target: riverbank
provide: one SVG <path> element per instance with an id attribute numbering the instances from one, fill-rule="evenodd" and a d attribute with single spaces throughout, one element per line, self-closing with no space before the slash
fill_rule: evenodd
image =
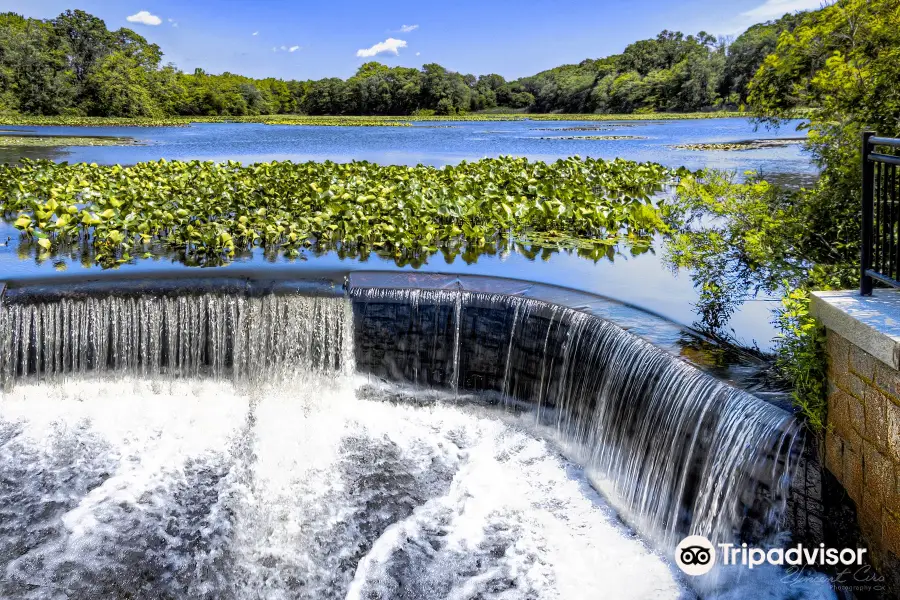
<path id="1" fill-rule="evenodd" d="M 575 114 L 480 113 L 459 115 L 361 116 L 262 115 L 258 116 L 184 116 L 151 118 L 9 115 L 0 115 L 0 125 L 30 126 L 107 127 L 185 127 L 195 123 L 258 123 L 270 125 L 341 126 L 384 126 L 407 127 L 416 122 L 453 121 L 477 121 L 492 122 L 515 121 L 626 121 L 708 119 L 740 117 L 751 118 L 750 113 L 721 111 L 717 112 L 685 113 Z"/>

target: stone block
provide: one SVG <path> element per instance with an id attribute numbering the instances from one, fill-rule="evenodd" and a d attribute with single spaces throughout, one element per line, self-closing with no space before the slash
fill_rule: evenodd
<path id="1" fill-rule="evenodd" d="M 829 359 L 829 367 L 833 367 L 836 373 L 846 373 L 849 369 L 849 342 L 839 335 L 828 329 L 826 340 L 826 348 Z"/>
<path id="2" fill-rule="evenodd" d="M 829 390 L 832 388 L 844 391 L 849 391 L 850 387 L 847 379 L 850 375 L 849 370 L 839 370 L 829 367 L 826 377 L 828 382 L 832 383 L 832 386 L 827 386 Z"/>
<path id="3" fill-rule="evenodd" d="M 875 358 L 854 345 L 850 345 L 849 360 L 849 366 L 850 372 L 855 374 L 868 382 L 874 381 L 874 377 L 876 362 Z"/>
<path id="4" fill-rule="evenodd" d="M 892 512 L 896 515 L 900 516 L 900 465 L 893 463 L 891 463 L 893 474 L 893 486 L 884 499 L 883 503 L 886 510 Z"/>
<path id="5" fill-rule="evenodd" d="M 882 363 L 878 363 L 876 366 L 874 384 L 895 403 L 900 404 L 900 372 Z"/>
<path id="6" fill-rule="evenodd" d="M 850 424 L 857 433 L 863 434 L 865 431 L 865 414 L 863 402 L 853 397 L 848 397 L 846 409 L 847 408 Z"/>
<path id="7" fill-rule="evenodd" d="M 869 385 L 865 382 L 857 375 L 848 372 L 844 380 L 845 384 L 845 391 L 851 396 L 861 401 L 864 399 L 866 391 Z"/>
<path id="8" fill-rule="evenodd" d="M 900 463 L 900 406 L 888 401 L 885 407 L 887 427 L 887 455 L 895 462 Z"/>
<path id="9" fill-rule="evenodd" d="M 885 511 L 882 521 L 882 546 L 884 550 L 890 552 L 896 556 L 900 557 L 900 521 L 894 516 Z"/>
<path id="10" fill-rule="evenodd" d="M 843 459 L 842 464 L 843 476 L 842 483 L 847 491 L 849 496 L 859 505 L 861 505 L 864 482 L 862 460 L 862 440 L 857 435 L 856 438 L 845 438 L 843 445 Z"/>
<path id="11" fill-rule="evenodd" d="M 368 317 L 372 317 L 390 319 L 394 319 L 397 305 L 393 303 L 367 303 L 365 306 L 365 315 Z"/>
<path id="12" fill-rule="evenodd" d="M 873 388 L 870 388 L 866 394 L 864 403 L 865 407 L 865 437 L 874 443 L 879 450 L 883 452 L 888 452 L 888 437 L 887 408 L 890 403 L 885 396 Z"/>
<path id="13" fill-rule="evenodd" d="M 837 433 L 843 437 L 847 437 L 853 430 L 849 407 L 851 398 L 847 393 L 839 389 L 828 397 L 827 415 L 828 423 L 834 430 Z"/>
<path id="14" fill-rule="evenodd" d="M 895 489 L 894 472 L 893 463 L 869 442 L 864 442 L 864 477 L 865 495 L 870 496 L 880 504 L 892 495 Z"/>
<path id="15" fill-rule="evenodd" d="M 825 445 L 825 466 L 840 482 L 843 478 L 843 440 L 836 434 L 830 430 L 826 432 Z"/>
<path id="16" fill-rule="evenodd" d="M 858 509 L 858 523 L 867 543 L 871 546 L 880 547 L 882 542 L 883 525 L 881 505 L 869 495 L 864 495 L 862 503 L 857 503 Z"/>

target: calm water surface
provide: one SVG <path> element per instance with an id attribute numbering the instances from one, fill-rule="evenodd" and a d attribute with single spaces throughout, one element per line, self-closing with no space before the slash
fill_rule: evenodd
<path id="1" fill-rule="evenodd" d="M 623 122 L 467 122 L 415 123 L 413 127 L 339 127 L 271 126 L 259 124 L 200 124 L 185 128 L 61 127 L 10 127 L 6 129 L 38 134 L 123 136 L 137 139 L 141 145 L 122 147 L 99 146 L 56 149 L 0 148 L 0 161 L 45 157 L 61 161 L 129 164 L 158 159 L 238 160 L 247 163 L 277 160 L 308 161 L 339 161 L 366 160 L 383 164 L 423 164 L 436 166 L 512 154 L 546 162 L 574 155 L 610 159 L 618 157 L 641 161 L 652 161 L 674 167 L 727 169 L 740 173 L 755 169 L 773 180 L 796 185 L 814 181 L 816 169 L 799 145 L 736 152 L 675 150 L 674 145 L 703 142 L 729 142 L 762 138 L 791 138 L 803 135 L 795 130 L 799 122 L 791 122 L 777 130 L 756 129 L 747 119 L 729 119 Z M 626 252 L 613 260 L 591 261 L 566 252 L 531 258 L 515 251 L 482 257 L 470 265 L 458 258 L 449 264 L 439 254 L 420 270 L 504 276 L 566 286 L 603 295 L 659 314 L 678 323 L 692 325 L 696 320 L 694 304 L 698 298 L 687 272 L 673 272 L 661 259 L 660 243 L 657 252 L 633 257 Z M 0 223 L 0 245 L 10 236 L 13 240 L 0 247 L 0 280 L 20 281 L 51 276 L 61 277 L 99 273 L 98 267 L 85 267 L 72 257 L 38 262 L 33 253 L 17 248 L 17 233 L 11 225 Z M 296 269 L 299 275 L 320 268 L 375 270 L 397 269 L 392 261 L 372 257 L 367 260 L 341 259 L 334 253 L 292 261 L 264 259 L 261 252 L 254 252 L 236 262 L 258 264 L 260 269 Z M 769 349 L 774 331 L 770 323 L 773 301 L 762 299 L 746 303 L 732 318 L 735 339 L 744 344 Z M 135 273 L 165 273 L 189 268 L 169 259 L 155 258 L 120 267 Z M 563 137 L 596 135 L 633 136 L 638 139 L 618 140 L 558 139 Z"/>
<path id="2" fill-rule="evenodd" d="M 8 127 L 13 130 L 60 135 L 96 135 L 134 138 L 144 145 L 128 147 L 101 146 L 69 148 L 55 154 L 55 158 L 72 162 L 95 162 L 105 164 L 126 164 L 161 159 L 237 160 L 245 162 L 329 160 L 338 161 L 366 160 L 383 164 L 425 164 L 435 166 L 504 155 L 526 156 L 532 159 L 549 160 L 576 155 L 610 159 L 620 157 L 641 161 L 653 161 L 669 166 L 686 166 L 694 169 L 710 167 L 742 171 L 753 169 L 769 174 L 814 175 L 815 169 L 799 146 L 735 152 L 674 150 L 675 145 L 706 142 L 727 142 L 761 138 L 789 138 L 801 136 L 795 129 L 801 121 L 792 121 L 777 130 L 756 129 L 747 119 L 724 119 L 630 122 L 555 122 L 551 121 L 416 123 L 411 127 L 353 127 L 275 126 L 259 124 L 197 124 L 187 128 L 74 127 Z M 643 139 L 621 140 L 592 140 L 559 138 L 597 135 L 630 136 Z M 18 148 L 7 158 L 23 152 Z"/>

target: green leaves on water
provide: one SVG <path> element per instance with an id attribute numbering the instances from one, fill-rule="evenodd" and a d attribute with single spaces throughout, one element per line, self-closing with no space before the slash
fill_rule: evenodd
<path id="1" fill-rule="evenodd" d="M 0 212 L 46 251 L 78 241 L 92 244 L 94 260 L 110 267 L 159 247 L 183 254 L 191 264 L 222 264 L 239 252 L 257 247 L 295 257 L 306 247 L 364 256 L 371 251 L 416 265 L 433 253 L 450 248 L 484 248 L 499 239 L 513 238 L 525 242 L 549 241 L 593 257 L 605 256 L 616 241 L 625 238 L 637 253 L 647 248 L 650 235 L 666 228 L 650 198 L 681 174 L 657 164 L 570 158 L 549 164 L 504 156 L 440 168 L 375 165 L 367 162 L 298 164 L 287 162 L 255 164 L 164 161 L 143 163 L 127 167 L 26 161 L 20 166 L 0 166 Z"/>
<path id="2" fill-rule="evenodd" d="M 0 125 L 30 126 L 111 127 L 186 127 L 194 123 L 260 123 L 270 125 L 339 126 L 382 126 L 407 127 L 416 122 L 468 121 L 487 122 L 520 121 L 568 121 L 591 122 L 700 119 L 738 117 L 748 117 L 747 113 L 718 111 L 714 112 L 688 113 L 573 114 L 565 113 L 542 114 L 526 113 L 478 113 L 446 116 L 430 115 L 388 116 L 365 116 L 345 115 L 341 116 L 288 114 L 251 116 L 186 116 L 154 117 L 97 117 L 75 116 L 49 116 L 0 114 Z"/>

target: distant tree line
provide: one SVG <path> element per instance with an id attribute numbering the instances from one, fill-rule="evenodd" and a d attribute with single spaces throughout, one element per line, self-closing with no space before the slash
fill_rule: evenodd
<path id="1" fill-rule="evenodd" d="M 496 74 L 476 76 L 453 72 L 435 63 L 418 69 L 367 62 L 349 79 L 330 78 L 304 81 L 251 78 L 229 73 L 211 75 L 199 69 L 187 74 L 162 61 L 162 50 L 127 27 L 110 32 L 102 20 L 78 9 L 49 20 L 25 18 L 14 13 L 0 14 L 0 112 L 46 115 L 72 115 L 141 117 L 284 114 L 335 115 L 407 115 L 418 113 L 449 115 L 475 111 L 507 109 L 531 112 L 616 113 L 708 110 L 741 105 L 747 98 L 748 84 L 767 56 L 775 49 L 780 34 L 796 27 L 799 17 L 788 15 L 777 21 L 753 26 L 731 43 L 702 32 L 695 36 L 665 30 L 654 39 L 635 42 L 618 55 L 559 67 L 511 82 Z"/>

